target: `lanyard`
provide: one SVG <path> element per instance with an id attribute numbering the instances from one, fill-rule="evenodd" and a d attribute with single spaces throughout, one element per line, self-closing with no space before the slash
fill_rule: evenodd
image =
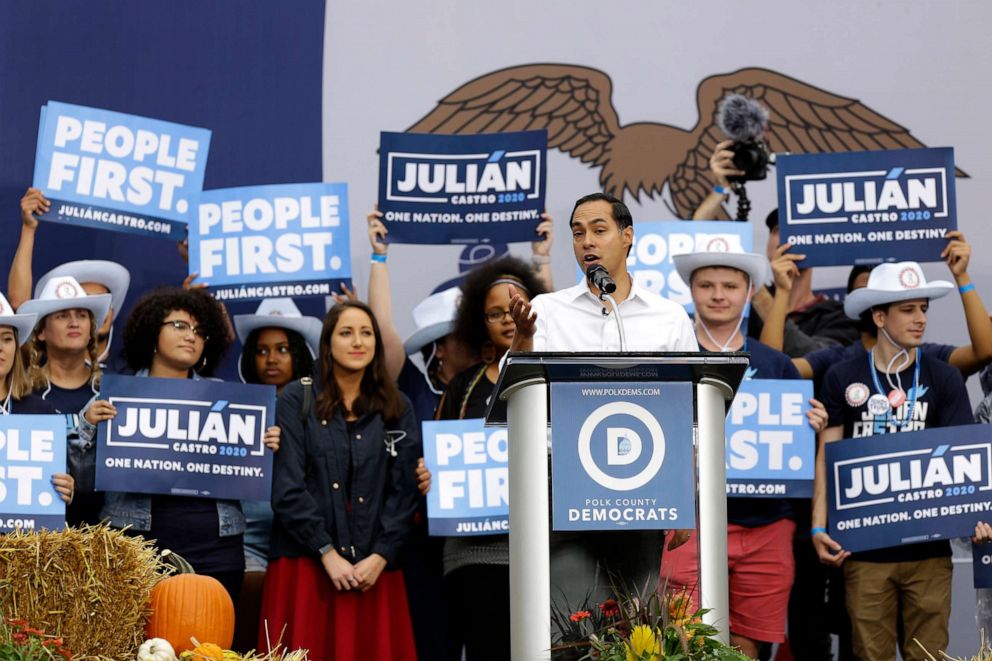
<path id="1" fill-rule="evenodd" d="M 922 349 L 917 347 L 917 355 L 912 389 L 913 395 L 912 400 L 909 405 L 906 418 L 903 420 L 894 419 L 893 413 L 890 409 L 886 414 L 887 421 L 897 425 L 900 431 L 912 421 L 914 411 L 919 395 L 919 382 L 921 369 L 922 355 Z M 869 353 L 869 366 L 875 388 L 880 395 L 886 396 L 881 386 L 873 359 L 874 353 L 874 347 Z"/>

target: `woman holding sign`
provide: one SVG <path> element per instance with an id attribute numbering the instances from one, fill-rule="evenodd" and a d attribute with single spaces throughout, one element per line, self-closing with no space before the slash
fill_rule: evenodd
<path id="1" fill-rule="evenodd" d="M 174 551 L 189 561 L 197 573 L 212 576 L 221 582 L 236 602 L 243 578 L 244 564 L 243 539 L 245 519 L 239 502 L 196 497 L 107 492 L 102 515 L 114 527 L 129 527 L 129 531 L 156 540 L 157 547 Z M 124 329 L 124 356 L 137 376 L 199 380 L 210 375 L 229 346 L 225 314 L 220 304 L 201 289 L 184 290 L 170 287 L 151 292 L 140 300 L 130 314 Z M 116 410 L 107 400 L 94 399 L 84 412 L 81 435 L 89 440 L 95 437 L 95 425 L 114 417 Z M 279 445 L 279 429 L 271 426 L 265 434 L 265 444 L 275 451 Z"/>
<path id="2" fill-rule="evenodd" d="M 282 642 L 290 649 L 309 648 L 311 657 L 326 660 L 363 658 L 403 660 L 416 658 L 402 574 L 390 570 L 412 527 L 417 497 L 414 468 L 419 451 L 419 430 L 409 402 L 387 377 L 379 327 L 368 306 L 351 300 L 334 306 L 325 319 L 320 340 L 319 369 L 315 381 L 303 380 L 287 385 L 277 404 L 277 421 L 285 433 L 285 443 L 274 464 L 272 503 L 276 514 L 262 612 L 270 632 L 283 632 Z M 268 647 L 263 634 L 258 648 Z"/>
<path id="3" fill-rule="evenodd" d="M 527 264 L 513 257 L 507 257 L 484 264 L 470 272 L 463 283 L 463 294 L 458 310 L 455 333 L 468 346 L 482 356 L 483 361 L 459 374 L 450 382 L 439 407 L 438 419 L 483 418 L 498 377 L 500 361 L 512 343 L 515 327 L 509 312 L 510 298 L 507 285 L 512 285 L 526 301 L 546 290 Z M 443 558 L 445 578 L 457 620 L 456 630 L 462 632 L 468 661 L 483 659 L 506 659 L 510 658 L 509 605 L 509 548 L 507 535 L 481 535 L 470 537 L 450 537 L 446 539 Z M 459 616 L 458 605 L 475 603 L 472 611 Z M 425 469 L 421 469 L 421 480 L 430 480 Z M 485 599 L 478 599 L 479 594 L 487 595 Z"/>
<path id="4" fill-rule="evenodd" d="M 39 398 L 27 398 L 30 388 L 25 371 L 20 348 L 30 336 L 37 318 L 36 314 L 14 314 L 12 309 L 6 298 L 0 293 L 0 415 L 19 414 L 33 414 L 42 415 L 55 414 L 54 407 Z M 74 481 L 71 475 L 64 473 L 56 473 L 53 477 L 53 484 L 56 491 L 67 504 L 73 500 Z"/>

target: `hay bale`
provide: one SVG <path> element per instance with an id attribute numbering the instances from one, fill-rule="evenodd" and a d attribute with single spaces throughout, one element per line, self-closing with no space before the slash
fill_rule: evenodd
<path id="1" fill-rule="evenodd" d="M 80 528 L 69 528 L 56 532 L 46 531 L 0 535 L 0 609 L 6 616 L 24 619 L 34 627 L 62 636 L 76 658 L 116 659 L 132 659 L 144 638 L 151 589 L 168 571 L 160 562 L 152 545 L 140 538 L 131 537 L 105 526 L 85 526 Z"/>

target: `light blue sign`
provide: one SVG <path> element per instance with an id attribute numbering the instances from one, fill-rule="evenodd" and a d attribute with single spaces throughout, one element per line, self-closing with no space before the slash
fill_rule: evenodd
<path id="1" fill-rule="evenodd" d="M 211 134 L 209 130 L 117 112 L 51 101 L 42 108 L 33 182 L 52 202 L 50 211 L 39 216 L 43 220 L 176 240 L 184 238 L 190 212 L 202 187 Z"/>
<path id="2" fill-rule="evenodd" d="M 351 271 L 347 185 L 342 183 L 304 184 L 253 186 L 205 191 L 199 198 L 195 219 L 190 225 L 189 272 L 198 274 L 197 282 L 206 282 L 219 300 L 245 300 L 278 297 L 326 296 L 339 291 L 339 284 L 350 279 Z"/>
<path id="3" fill-rule="evenodd" d="M 694 311 L 688 283 L 684 282 L 676 270 L 672 259 L 674 255 L 705 251 L 751 252 L 753 243 L 751 223 L 717 221 L 653 221 L 634 223 L 634 242 L 627 260 L 627 267 L 638 286 L 684 306 L 690 314 Z M 577 279 L 585 279 L 585 274 L 577 267 Z"/>
<path id="4" fill-rule="evenodd" d="M 783 498 L 807 498 L 812 496 L 816 439 L 815 434 L 806 417 L 807 402 L 813 395 L 812 382 L 803 380 L 748 379 L 742 382 L 726 418 L 727 452 L 727 495 L 733 497 Z"/>
<path id="5" fill-rule="evenodd" d="M 539 130 L 501 133 L 445 135 L 383 132 L 380 139 L 379 208 L 389 232 L 389 240 L 400 243 L 437 244 L 460 243 L 464 244 L 533 241 L 538 238 L 535 232 L 545 205 L 547 178 L 547 131 Z"/>
<path id="6" fill-rule="evenodd" d="M 829 524 L 830 535 L 847 550 L 857 551 L 973 535 L 977 521 L 988 521 L 992 502 L 992 430 L 987 425 L 967 425 L 841 440 L 826 444 Z"/>
<path id="7" fill-rule="evenodd" d="M 43 529 L 58 530 L 65 524 L 65 505 L 51 483 L 55 473 L 66 473 L 66 418 L 60 415 L 0 415 L 0 533 L 10 532 L 16 529 L 27 531 Z"/>
<path id="8" fill-rule="evenodd" d="M 551 389 L 553 526 L 555 530 L 686 529 L 695 527 L 695 490 L 692 430 L 693 396 L 689 383 L 595 383 L 553 383 Z"/>
<path id="9" fill-rule="evenodd" d="M 422 422 L 425 464 L 432 474 L 432 484 L 427 496 L 429 534 L 436 536 L 460 536 L 508 533 L 508 450 L 506 429 L 485 428 L 483 418 L 459 420 L 428 421 Z"/>
<path id="10" fill-rule="evenodd" d="M 945 233 L 957 228 L 954 155 L 951 148 L 917 149 L 790 155 L 780 156 L 776 162 L 781 240 L 795 245 L 793 252 L 807 255 L 800 267 L 834 265 L 871 264 L 911 260 L 919 262 L 940 261 L 940 253 L 946 244 Z"/>
<path id="11" fill-rule="evenodd" d="M 265 430 L 274 424 L 275 387 L 200 380 L 156 378 L 105 375 L 101 382 L 101 397 L 113 404 L 117 411 L 114 418 L 98 425 L 96 490 L 219 498 L 237 500 L 269 500 L 271 491 L 272 452 L 262 444 Z"/>

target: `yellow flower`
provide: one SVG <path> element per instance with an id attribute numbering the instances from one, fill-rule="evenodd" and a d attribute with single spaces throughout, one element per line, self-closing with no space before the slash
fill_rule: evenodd
<path id="1" fill-rule="evenodd" d="M 626 657 L 627 661 L 655 661 L 659 658 L 660 648 L 656 632 L 646 625 L 637 625 L 633 630 L 630 637 L 630 641 L 626 648 Z"/>

